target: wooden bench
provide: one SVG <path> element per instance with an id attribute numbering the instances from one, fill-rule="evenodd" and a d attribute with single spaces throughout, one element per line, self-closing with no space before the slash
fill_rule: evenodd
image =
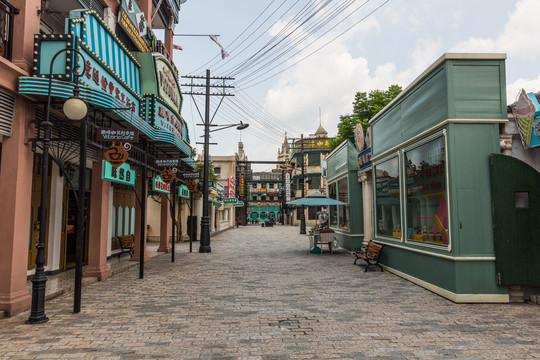
<path id="1" fill-rule="evenodd" d="M 118 241 L 120 245 L 121 251 L 118 255 L 119 258 L 123 253 L 129 253 L 131 258 L 132 255 L 133 257 L 134 249 L 134 235 L 127 235 L 123 236 L 117 236 Z"/>
<path id="2" fill-rule="evenodd" d="M 379 266 L 382 273 L 383 269 L 379 263 L 380 258 L 384 245 L 376 243 L 372 241 L 367 242 L 369 243 L 363 245 L 359 251 L 353 253 L 356 257 L 354 263 L 355 265 L 358 259 L 362 260 L 366 262 L 365 273 L 367 270 L 371 265 L 375 265 Z"/>

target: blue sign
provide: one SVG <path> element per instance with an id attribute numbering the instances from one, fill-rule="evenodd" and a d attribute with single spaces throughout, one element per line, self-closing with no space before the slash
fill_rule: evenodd
<path id="1" fill-rule="evenodd" d="M 102 160 L 102 174 L 101 179 L 119 183 L 135 186 L 135 171 L 131 169 L 129 164 L 125 163 L 115 169 L 108 161 Z"/>

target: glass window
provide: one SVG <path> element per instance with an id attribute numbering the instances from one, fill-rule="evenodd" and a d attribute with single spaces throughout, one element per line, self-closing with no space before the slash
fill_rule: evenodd
<path id="1" fill-rule="evenodd" d="M 339 211 L 338 209 L 339 219 L 339 228 L 346 229 L 350 229 L 350 222 L 349 205 L 339 205 Z M 346 176 L 338 181 L 338 200 L 344 202 L 348 204 L 349 203 L 348 194 L 348 180 Z"/>
<path id="2" fill-rule="evenodd" d="M 221 172 L 221 168 L 219 167 L 214 167 L 214 174 L 219 175 Z"/>
<path id="3" fill-rule="evenodd" d="M 312 153 L 308 155 L 308 166 L 320 166 L 321 164 L 321 155 L 318 153 Z"/>
<path id="4" fill-rule="evenodd" d="M 310 178 L 309 189 L 313 189 L 318 190 L 321 186 L 321 177 L 319 176 L 311 176 Z"/>
<path id="5" fill-rule="evenodd" d="M 376 209 L 376 218 L 377 222 L 376 231 L 377 235 L 381 235 L 397 237 L 401 237 L 401 226 L 399 180 L 399 175 L 398 158 L 394 157 L 375 166 Z"/>
<path id="6" fill-rule="evenodd" d="M 407 204 L 407 233 L 408 239 L 439 244 L 448 244 L 448 218 L 446 188 L 445 149 L 444 137 L 440 137 L 411 150 L 405 153 Z"/>
<path id="7" fill-rule="evenodd" d="M 336 226 L 338 225 L 337 212 L 337 206 L 335 205 L 331 205 L 327 208 L 329 208 L 329 225 L 332 226 Z M 335 182 L 328 184 L 328 190 L 329 198 L 336 199 L 337 199 L 337 184 Z"/>

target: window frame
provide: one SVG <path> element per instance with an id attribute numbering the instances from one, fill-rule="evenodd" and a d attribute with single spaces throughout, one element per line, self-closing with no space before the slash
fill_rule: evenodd
<path id="1" fill-rule="evenodd" d="M 452 247 L 451 220 L 451 202 L 449 188 L 449 173 L 448 150 L 448 138 L 446 129 L 443 129 L 402 148 L 401 147 L 402 158 L 401 171 L 404 175 L 406 170 L 405 158 L 405 152 L 413 150 L 423 145 L 440 137 L 444 137 L 445 157 L 445 188 L 447 199 L 446 204 L 447 208 L 448 226 L 448 244 L 438 244 L 409 239 L 408 236 L 404 236 L 404 231 L 402 231 L 402 236 L 404 239 L 404 243 L 427 248 L 451 251 Z M 402 196 L 405 205 L 403 209 L 402 229 L 406 227 L 407 205 L 406 207 L 407 196 L 405 188 L 406 184 L 405 183 Z"/>
<path id="2" fill-rule="evenodd" d="M 374 234 L 375 238 L 378 238 L 395 242 L 403 243 L 403 232 L 402 230 L 400 238 L 396 237 L 378 234 L 378 229 L 377 222 L 378 224 L 377 211 L 377 197 L 376 174 L 376 166 L 381 164 L 392 159 L 397 158 L 398 164 L 397 162 L 398 182 L 398 187 L 400 216 L 399 222 L 401 230 L 403 229 L 404 217 L 404 212 L 402 208 L 403 200 L 403 185 L 402 183 L 403 179 L 401 162 L 402 164 L 402 150 L 397 150 L 380 159 L 373 163 L 372 177 L 374 206 L 373 211 L 373 224 Z"/>

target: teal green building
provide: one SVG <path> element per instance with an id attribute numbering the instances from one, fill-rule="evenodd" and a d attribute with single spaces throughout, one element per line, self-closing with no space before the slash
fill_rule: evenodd
<path id="1" fill-rule="evenodd" d="M 508 288 L 497 285 L 490 185 L 489 154 L 500 154 L 499 124 L 507 122 L 506 107 L 505 54 L 444 54 L 399 95 L 370 121 L 372 133 L 372 153 L 374 232 L 375 241 L 385 245 L 381 261 L 385 269 L 456 302 L 509 302 Z"/>
<path id="2" fill-rule="evenodd" d="M 329 197 L 347 203 L 347 205 L 333 206 L 329 206 L 328 211 L 330 228 L 334 230 L 336 238 L 340 247 L 353 251 L 360 247 L 364 239 L 364 232 L 362 184 L 358 180 L 358 150 L 349 140 L 345 141 L 327 156 L 326 162 L 327 180 L 327 193 Z"/>

